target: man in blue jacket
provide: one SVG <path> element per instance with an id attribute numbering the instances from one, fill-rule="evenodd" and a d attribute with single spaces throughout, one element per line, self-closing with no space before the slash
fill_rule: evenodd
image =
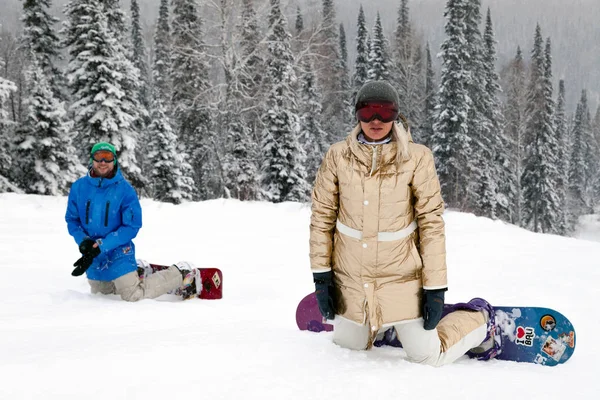
<path id="1" fill-rule="evenodd" d="M 118 166 L 115 148 L 111 143 L 101 142 L 94 145 L 91 152 L 90 167 L 88 174 L 74 182 L 69 193 L 68 204 L 65 218 L 67 223 L 69 233 L 79 246 L 82 257 L 74 264 L 75 268 L 72 275 L 78 276 L 86 272 L 92 293 L 117 294 L 125 301 L 136 301 L 146 298 L 154 298 L 172 291 L 189 292 L 194 283 L 189 281 L 190 271 L 180 270 L 175 266 L 155 273 L 140 281 L 137 269 L 133 240 L 142 226 L 142 215 L 141 208 L 136 192 L 123 176 Z M 182 288 L 184 276 L 187 283 Z"/>

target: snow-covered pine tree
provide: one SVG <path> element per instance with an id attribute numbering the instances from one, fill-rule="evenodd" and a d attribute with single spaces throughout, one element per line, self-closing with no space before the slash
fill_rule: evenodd
<path id="1" fill-rule="evenodd" d="M 347 41 L 344 27 L 343 23 L 339 23 L 339 37 L 340 59 L 340 63 L 343 72 L 342 81 L 344 84 L 344 86 L 347 90 L 348 84 L 348 58 Z"/>
<path id="2" fill-rule="evenodd" d="M 511 167 L 510 140 L 506 135 L 499 97 L 502 90 L 499 83 L 499 77 L 496 71 L 496 43 L 490 9 L 488 7 L 483 38 L 483 52 L 482 59 L 485 85 L 482 98 L 483 113 L 490 125 L 489 141 L 494 150 L 495 158 L 488 160 L 491 170 L 491 178 L 496 189 L 494 194 L 496 206 L 495 213 L 498 218 L 508 222 L 512 222 L 513 205 L 516 197 L 516 180 Z"/>
<path id="3" fill-rule="evenodd" d="M 599 146 L 600 146 L 600 105 L 599 105 L 596 110 L 595 116 L 594 117 L 592 126 L 595 139 Z"/>
<path id="4" fill-rule="evenodd" d="M 201 200 L 217 197 L 222 194 L 222 186 L 221 173 L 216 152 L 213 143 L 210 114 L 209 93 L 211 87 L 208 76 L 207 49 L 205 44 L 201 18 L 198 10 L 198 6 L 195 0 L 173 0 L 172 39 L 173 46 L 171 72 L 173 92 L 171 105 L 179 139 L 180 150 L 191 155 L 190 162 L 195 173 L 194 178 L 196 185 L 194 199 Z"/>
<path id="5" fill-rule="evenodd" d="M 119 64 L 122 68 L 122 72 L 127 78 L 122 82 L 123 90 L 128 98 L 136 98 L 138 117 L 135 122 L 134 129 L 140 134 L 135 153 L 143 158 L 146 152 L 142 145 L 145 143 L 143 122 L 149 118 L 148 104 L 143 105 L 138 101 L 142 87 L 140 71 L 132 61 L 134 52 L 132 40 L 132 36 L 128 35 L 128 26 L 127 22 L 128 18 L 123 10 L 121 9 L 120 0 L 99 0 L 104 6 L 109 31 L 114 35 L 118 49 L 117 54 L 119 59 L 126 59 L 120 60 Z"/>
<path id="6" fill-rule="evenodd" d="M 339 128 L 343 131 L 338 135 L 338 139 L 342 139 L 354 128 L 355 124 L 353 101 L 348 64 L 348 55 L 346 33 L 342 22 L 339 25 L 339 41 L 341 70 L 340 77 L 340 93 L 338 94 L 343 102 L 343 107 L 338 118 L 342 121 L 342 126 Z"/>
<path id="7" fill-rule="evenodd" d="M 295 23 L 295 30 L 296 36 L 300 35 L 303 32 L 304 28 L 304 22 L 300 7 L 301 6 L 297 6 L 296 18 Z"/>
<path id="8" fill-rule="evenodd" d="M 352 100 L 353 102 L 358 91 L 367 80 L 368 78 L 368 70 L 369 66 L 368 62 L 369 52 L 369 45 L 367 42 L 368 31 L 366 25 L 366 21 L 364 11 L 361 4 L 357 22 L 356 55 L 354 69 L 354 73 L 352 79 Z"/>
<path id="9" fill-rule="evenodd" d="M 599 201 L 595 196 L 595 185 L 599 175 L 600 166 L 599 163 L 600 151 L 597 146 L 593 133 L 593 129 L 591 115 L 586 90 L 582 95 L 581 101 L 582 107 L 581 130 L 581 136 L 584 143 L 585 174 L 584 195 L 587 206 L 587 213 L 593 213 L 595 208 Z"/>
<path id="10" fill-rule="evenodd" d="M 545 57 L 543 86 L 544 92 L 544 112 L 545 132 L 548 137 L 548 150 L 542 155 L 547 157 L 547 162 L 550 166 L 547 170 L 550 177 L 548 180 L 548 194 L 545 199 L 544 209 L 546 210 L 545 221 L 549 231 L 564 236 L 567 232 L 567 228 L 564 211 L 562 209 L 562 202 L 561 189 L 559 185 L 561 172 L 559 168 L 561 160 L 558 158 L 560 154 L 559 148 L 562 144 L 560 140 L 556 135 L 556 128 L 554 124 L 555 112 L 555 103 L 553 98 L 554 92 L 553 86 L 552 59 L 552 48 L 550 36 L 546 41 L 544 57 Z"/>
<path id="11" fill-rule="evenodd" d="M 227 197 L 235 198 L 243 201 L 260 199 L 260 187 L 258 167 L 258 145 L 252 134 L 252 126 L 247 123 L 248 113 L 244 111 L 243 100 L 246 96 L 246 88 L 239 79 L 240 75 L 236 73 L 231 78 L 228 84 L 226 97 L 223 101 L 225 105 L 224 120 L 227 152 L 225 152 L 223 165 L 224 185 Z"/>
<path id="12" fill-rule="evenodd" d="M 299 122 L 297 101 L 295 89 L 296 78 L 293 66 L 294 61 L 290 43 L 291 36 L 287 30 L 287 22 L 281 11 L 280 0 L 270 0 L 271 7 L 268 19 L 270 27 L 267 39 L 267 48 L 268 56 L 267 60 L 266 79 L 270 86 L 267 95 L 267 111 L 263 117 L 264 129 L 262 146 L 264 157 L 262 168 L 262 186 L 266 197 L 273 202 L 294 201 L 307 201 L 310 188 L 306 180 L 306 170 L 304 166 L 306 155 L 298 140 Z"/>
<path id="13" fill-rule="evenodd" d="M 114 9 L 116 0 L 107 1 L 93 0 L 72 0 L 64 7 L 67 19 L 64 23 L 64 45 L 69 48 L 70 59 L 67 71 L 73 102 L 69 108 L 75 123 L 74 130 L 77 134 L 75 145 L 80 152 L 81 159 L 85 161 L 89 160 L 89 151 L 93 143 L 104 140 L 115 144 L 119 157 L 119 165 L 135 188 L 142 189 L 147 180 L 141 172 L 136 155 L 139 134 L 134 126 L 143 112 L 137 99 L 137 90 L 139 86 L 138 71 L 127 58 L 124 45 L 116 39 L 124 37 L 123 31 L 114 30 L 124 25 L 122 11 Z M 114 25 L 109 27 L 108 22 L 109 16 Z"/>
<path id="14" fill-rule="evenodd" d="M 125 14 L 120 5 L 120 0 L 97 0 L 103 3 L 108 26 L 115 36 L 119 43 L 128 50 L 123 53 L 127 55 L 130 50 L 131 43 L 127 34 L 126 19 Z"/>
<path id="15" fill-rule="evenodd" d="M 571 231 L 576 227 L 579 217 L 592 212 L 591 202 L 588 198 L 589 189 L 592 173 L 589 168 L 589 164 L 587 159 L 589 142 L 589 112 L 587 98 L 587 91 L 583 90 L 576 110 L 573 128 L 571 135 L 572 143 L 572 150 L 569 165 L 569 172 L 567 200 L 569 205 L 569 227 Z"/>
<path id="16" fill-rule="evenodd" d="M 522 217 L 521 213 L 522 203 L 522 195 L 520 182 L 520 178 L 522 174 L 522 163 L 524 156 L 525 130 L 526 129 L 524 112 L 525 108 L 527 92 L 526 87 L 525 66 L 522 54 L 521 48 L 517 47 L 516 55 L 507 68 L 506 87 L 506 100 L 504 108 L 505 132 L 505 136 L 508 141 L 508 148 L 509 162 L 513 177 L 511 180 L 515 182 L 516 192 L 511 207 L 513 210 L 511 223 L 522 226 Z"/>
<path id="17" fill-rule="evenodd" d="M 257 159 L 258 154 L 257 145 L 251 135 L 250 128 L 246 125 L 242 115 L 231 110 L 224 115 L 228 118 L 227 125 L 227 136 L 228 150 L 224 157 L 224 184 L 226 191 L 228 197 L 235 198 L 243 201 L 260 199 L 260 186 Z M 233 109 L 239 109 L 239 105 L 231 105 L 237 101 L 236 97 L 231 96 L 229 105 Z"/>
<path id="18" fill-rule="evenodd" d="M 426 54 L 426 65 L 425 88 L 425 95 L 422 112 L 423 118 L 420 128 L 420 143 L 430 147 L 434 131 L 434 126 L 436 115 L 436 96 L 435 71 L 434 71 L 429 43 L 427 43 L 425 52 Z M 413 136 L 413 140 L 415 140 L 417 142 Z"/>
<path id="19" fill-rule="evenodd" d="M 600 204 L 600 200 L 596 195 L 599 185 L 598 181 L 600 178 L 600 149 L 596 140 L 595 139 L 593 129 L 593 124 L 588 103 L 586 106 L 587 111 L 584 120 L 583 131 L 585 135 L 585 141 L 587 142 L 586 149 L 587 170 L 589 171 L 589 176 L 587 184 L 587 190 L 586 195 L 589 200 L 589 204 L 592 214 L 596 209 L 596 207 Z"/>
<path id="20" fill-rule="evenodd" d="M 557 151 L 557 167 L 558 171 L 557 190 L 560 202 L 560 209 L 561 213 L 559 221 L 562 224 L 564 233 L 567 233 L 570 219 L 567 198 L 570 148 L 571 144 L 570 142 L 568 125 L 565 107 L 565 82 L 561 79 L 559 82 L 559 87 L 554 118 L 555 133 L 558 146 Z"/>
<path id="21" fill-rule="evenodd" d="M 81 164 L 76 154 L 76 150 L 72 144 L 71 125 L 66 119 L 66 112 L 63 105 L 54 95 L 47 79 L 46 73 L 38 63 L 36 56 L 32 54 L 31 64 L 27 72 L 28 91 L 29 95 L 25 102 L 27 107 L 26 119 L 17 131 L 15 141 L 17 158 L 13 161 L 14 181 L 27 193 L 56 196 L 66 194 L 68 190 L 68 185 L 73 182 L 81 175 L 85 173 L 85 169 Z"/>
<path id="22" fill-rule="evenodd" d="M 300 84 L 300 132 L 299 139 L 307 158 L 306 162 L 307 178 L 308 183 L 312 185 L 324 155 L 328 147 L 327 138 L 327 133 L 323 130 L 321 122 L 322 115 L 321 96 L 311 62 L 307 57 L 303 59 L 301 75 L 299 78 Z"/>
<path id="23" fill-rule="evenodd" d="M 22 44 L 21 35 L 3 31 L 0 35 L 5 43 L 2 44 L 2 55 L 4 59 L 3 78 L 14 83 L 15 90 L 10 91 L 7 101 L 6 110 L 11 121 L 15 126 L 21 123 L 25 118 L 26 109 L 24 102 L 27 95 L 26 90 L 26 81 L 25 74 L 28 65 L 29 53 Z"/>
<path id="24" fill-rule="evenodd" d="M 376 21 L 373 30 L 373 34 L 370 45 L 368 61 L 367 81 L 377 81 L 381 80 L 390 81 L 391 77 L 390 72 L 391 65 L 390 64 L 389 47 L 388 42 L 384 34 L 379 12 L 377 14 Z"/>
<path id="25" fill-rule="evenodd" d="M 5 104 L 6 101 L 9 97 L 11 92 L 16 91 L 16 85 L 12 82 L 0 76 L 0 148 L 5 149 L 10 149 L 10 139 L 12 138 L 13 124 L 9 119 Z M 9 151 L 2 151 L 0 154 L 0 193 L 7 192 L 20 192 L 20 190 L 9 178 L 13 161 Z M 4 69 L 4 61 L 0 56 L 0 69 Z"/>
<path id="26" fill-rule="evenodd" d="M 171 84 L 171 59 L 172 45 L 171 32 L 169 20 L 169 0 L 160 0 L 159 14 L 153 38 L 154 44 L 154 58 L 152 70 L 152 82 L 156 92 L 155 96 L 159 99 L 168 114 L 171 106 L 172 85 Z"/>
<path id="27" fill-rule="evenodd" d="M 11 81 L 0 76 L 0 127 L 4 126 L 10 122 L 6 107 L 4 103 L 9 97 L 10 93 L 16 91 L 16 85 Z M 0 56 L 0 70 L 4 70 L 4 61 Z M 1 148 L 6 148 L 5 146 Z"/>
<path id="28" fill-rule="evenodd" d="M 408 4 L 408 0 L 401 0 L 400 5 L 398 9 L 398 13 L 394 35 L 395 38 L 393 54 L 395 60 L 397 64 L 412 59 L 413 43 L 413 32 L 410 20 L 410 13 Z"/>
<path id="29" fill-rule="evenodd" d="M 537 25 L 534 39 L 526 114 L 526 125 L 527 133 L 523 174 L 521 178 L 521 184 L 523 192 L 523 220 L 527 227 L 536 232 L 552 233 L 559 234 L 563 233 L 560 223 L 560 200 L 556 190 L 558 177 L 557 162 L 558 143 L 556 137 L 553 121 L 554 117 L 554 103 L 552 97 L 551 47 L 549 39 L 544 50 L 541 28 Z"/>
<path id="30" fill-rule="evenodd" d="M 136 152 L 140 161 L 139 166 L 143 172 L 144 176 L 148 176 L 148 172 L 154 167 L 148 161 L 147 155 L 150 151 L 147 147 L 149 141 L 147 125 L 151 123 L 150 109 L 152 100 L 151 95 L 152 91 L 150 81 L 149 68 L 146 47 L 140 22 L 140 8 L 137 0 L 131 0 L 130 8 L 131 14 L 131 35 L 127 44 L 124 48 L 130 62 L 138 71 L 139 81 L 137 89 L 132 92 L 136 94 L 140 110 L 140 116 L 135 123 L 135 129 L 139 134 L 136 148 Z M 125 23 L 125 18 L 122 13 L 121 20 Z M 114 5 L 119 6 L 118 0 Z"/>
<path id="31" fill-rule="evenodd" d="M 493 138 L 492 125 L 486 114 L 486 105 L 487 99 L 485 73 L 483 58 L 484 51 L 482 38 L 480 30 L 481 18 L 481 0 L 465 0 L 465 43 L 468 56 L 465 63 L 465 68 L 471 76 L 465 85 L 469 98 L 467 120 L 467 129 L 468 135 L 471 139 L 471 161 L 475 167 L 467 171 L 469 179 L 469 195 L 467 199 L 467 209 L 477 214 L 491 218 L 496 218 L 497 198 L 496 200 L 497 183 L 493 175 L 493 166 L 490 160 L 495 160 L 496 150 L 492 142 Z"/>
<path id="32" fill-rule="evenodd" d="M 566 108 L 566 91 L 564 79 L 560 79 L 559 82 L 556 104 L 556 110 L 554 116 L 554 123 L 556 136 L 560 145 L 559 148 L 558 157 L 561 159 L 559 167 L 564 174 L 563 184 L 567 183 L 568 172 L 569 168 L 568 167 L 571 143 L 569 132 L 569 123 Z"/>
<path id="33" fill-rule="evenodd" d="M 222 159 L 223 181 L 225 196 L 245 200 L 255 200 L 260 198 L 260 188 L 257 157 L 258 153 L 258 146 L 254 136 L 254 124 L 250 116 L 251 111 L 255 107 L 254 98 L 257 89 L 254 80 L 256 73 L 248 62 L 252 63 L 256 59 L 248 51 L 248 30 L 256 27 L 256 21 L 252 1 L 246 1 L 243 6 L 236 32 L 232 36 L 228 32 L 228 24 L 233 18 L 233 3 L 228 0 L 221 0 L 219 14 L 221 18 L 221 63 L 225 80 L 224 96 L 220 101 L 219 111 L 220 122 L 217 124 L 221 130 L 223 153 Z M 243 42 L 240 49 L 234 44 L 238 42 Z M 258 30 L 253 32 L 258 36 Z"/>
<path id="34" fill-rule="evenodd" d="M 257 146 L 262 140 L 263 127 L 261 118 L 265 111 L 264 97 L 263 78 L 266 69 L 264 53 L 264 47 L 261 43 L 262 38 L 258 19 L 253 0 L 242 0 L 240 52 L 241 54 L 239 79 L 245 93 L 242 105 L 244 110 L 244 123 L 250 130 L 250 134 L 254 141 L 253 145 Z"/>
<path id="35" fill-rule="evenodd" d="M 595 116 L 592 124 L 592 128 L 593 136 L 595 140 L 594 144 L 597 150 L 596 153 L 596 165 L 600 165 L 600 106 L 598 106 L 596 110 Z M 596 204 L 596 213 L 598 213 L 597 207 L 600 202 L 600 171 L 596 169 L 596 173 L 594 178 L 593 187 L 594 199 L 596 199 L 595 206 Z"/>
<path id="36" fill-rule="evenodd" d="M 597 165 L 600 165 L 600 106 L 598 106 L 592 123 L 592 130 L 593 136 L 595 140 L 594 144 L 598 150 L 596 153 L 597 159 L 596 158 Z M 594 184 L 594 197 L 596 200 L 596 205 L 600 204 L 600 171 L 597 170 L 595 175 Z"/>
<path id="37" fill-rule="evenodd" d="M 438 94 L 437 117 L 434 127 L 434 134 L 431 142 L 444 200 L 448 207 L 461 209 L 467 197 L 467 189 L 469 185 L 470 172 L 473 168 L 471 157 L 471 140 L 468 135 L 467 116 L 469 109 L 469 95 L 464 83 L 470 79 L 470 73 L 465 68 L 465 63 L 469 56 L 465 44 L 465 9 L 463 0 L 448 0 L 445 13 L 446 20 L 445 29 L 447 37 L 441 46 L 442 66 L 440 84 Z"/>
<path id="38" fill-rule="evenodd" d="M 148 62 L 146 48 L 143 37 L 142 28 L 140 24 L 140 8 L 137 0 L 131 0 L 131 27 L 132 55 L 132 62 L 139 71 L 140 83 L 140 87 L 138 91 L 138 101 L 147 111 L 150 107 L 150 78 L 148 70 Z"/>
<path id="39" fill-rule="evenodd" d="M 158 201 L 180 204 L 183 200 L 191 200 L 194 189 L 193 173 L 191 165 L 187 161 L 188 155 L 178 150 L 177 145 L 178 139 L 172 128 L 170 120 L 162 103 L 159 95 L 155 89 L 151 109 L 151 121 L 147 128 L 149 141 L 147 145 L 148 153 L 148 163 L 153 166 L 148 172 L 150 177 L 152 198 Z"/>
<path id="40" fill-rule="evenodd" d="M 423 112 L 425 93 L 425 87 L 421 46 L 411 25 L 408 0 L 401 0 L 398 12 L 397 23 L 394 35 L 394 41 L 392 46 L 391 77 L 398 90 L 400 112 L 408 119 L 413 139 L 419 143 L 423 143 L 422 134 L 420 130 L 424 117 Z"/>
<path id="41" fill-rule="evenodd" d="M 322 104 L 324 117 L 323 120 L 323 129 L 328 132 L 330 142 L 335 142 L 345 135 L 345 128 L 348 121 L 344 119 L 346 112 L 348 94 L 345 91 L 345 78 L 339 45 L 339 40 L 338 25 L 336 21 L 336 14 L 334 0 L 322 0 L 322 24 L 317 45 L 314 47 L 319 56 L 319 64 L 318 75 L 319 85 L 322 89 L 323 102 Z"/>
<path id="42" fill-rule="evenodd" d="M 51 88 L 54 97 L 62 101 L 66 100 L 68 96 L 65 90 L 66 82 L 62 73 L 56 65 L 56 62 L 62 58 L 59 52 L 59 39 L 53 27 L 59 21 L 58 18 L 51 16 L 48 12 L 52 5 L 51 0 L 23 0 L 23 39 L 25 51 L 31 53 L 37 58 L 37 62 L 45 74 Z"/>

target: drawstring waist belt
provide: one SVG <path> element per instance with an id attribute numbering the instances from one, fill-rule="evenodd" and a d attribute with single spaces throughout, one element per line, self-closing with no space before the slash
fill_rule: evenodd
<path id="1" fill-rule="evenodd" d="M 408 236 L 417 229 L 417 221 L 412 221 L 408 226 L 398 231 L 394 232 L 379 232 L 377 236 L 377 240 L 383 242 L 400 240 Z M 337 230 L 341 233 L 345 235 L 353 238 L 359 240 L 363 240 L 363 235 L 361 231 L 351 228 L 337 220 L 336 225 Z"/>

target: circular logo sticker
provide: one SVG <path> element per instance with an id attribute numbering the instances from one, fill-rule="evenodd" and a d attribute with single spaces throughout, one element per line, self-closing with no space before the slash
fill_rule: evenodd
<path id="1" fill-rule="evenodd" d="M 551 331 L 556 327 L 556 323 L 555 319 L 552 315 L 546 314 L 540 319 L 540 325 L 543 330 L 547 331 Z"/>

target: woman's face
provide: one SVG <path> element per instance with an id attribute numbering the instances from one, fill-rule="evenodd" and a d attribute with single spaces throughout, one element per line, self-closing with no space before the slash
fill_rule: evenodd
<path id="1" fill-rule="evenodd" d="M 382 122 L 377 119 L 373 119 L 372 121 L 368 122 L 364 122 L 360 121 L 361 128 L 363 132 L 367 138 L 373 141 L 381 140 L 387 136 L 391 131 L 394 121 L 388 122 Z"/>

